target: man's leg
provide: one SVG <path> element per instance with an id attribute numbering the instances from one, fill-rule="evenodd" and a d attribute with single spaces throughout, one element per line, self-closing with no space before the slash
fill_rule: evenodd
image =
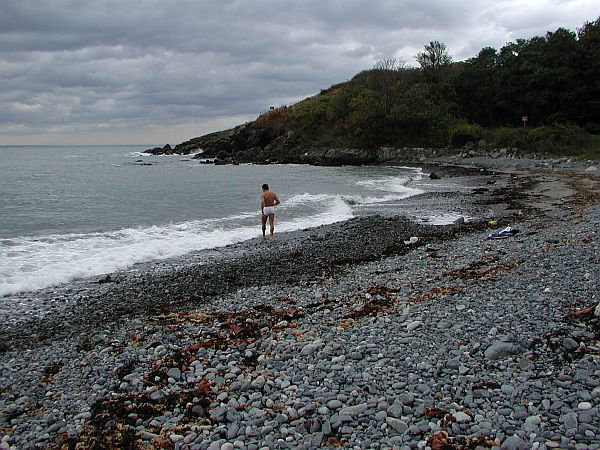
<path id="1" fill-rule="evenodd" d="M 266 216 L 263 214 L 261 214 L 262 226 L 262 235 L 263 241 L 266 237 L 265 235 L 266 233 L 266 228 L 267 216 Z"/>
<path id="2" fill-rule="evenodd" d="M 273 238 L 274 230 L 274 214 L 270 214 L 269 216 L 270 230 L 270 235 L 271 239 Z"/>

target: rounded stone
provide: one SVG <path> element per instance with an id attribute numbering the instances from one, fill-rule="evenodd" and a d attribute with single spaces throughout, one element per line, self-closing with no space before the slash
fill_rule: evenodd
<path id="1" fill-rule="evenodd" d="M 334 399 L 327 402 L 327 406 L 329 409 L 333 409 L 333 410 L 341 408 L 343 404 L 340 400 Z"/>
<path id="2" fill-rule="evenodd" d="M 407 331 L 413 331 L 419 328 L 423 325 L 423 322 L 421 321 L 416 320 L 409 323 L 406 327 Z"/>
<path id="3" fill-rule="evenodd" d="M 579 343 L 573 339 L 569 337 L 568 337 L 563 340 L 563 346 L 567 351 L 571 351 L 575 350 L 579 348 Z"/>
<path id="4" fill-rule="evenodd" d="M 408 430 L 408 426 L 407 423 L 402 420 L 396 418 L 388 417 L 385 420 L 387 424 L 388 425 L 392 428 L 399 433 L 404 433 Z"/>
<path id="5" fill-rule="evenodd" d="M 452 415 L 454 419 L 457 423 L 467 423 L 471 421 L 471 416 L 461 411 L 459 411 L 452 414 Z"/>
<path id="6" fill-rule="evenodd" d="M 172 434 L 168 437 L 170 437 L 171 441 L 175 443 L 184 440 L 184 435 Z"/>
<path id="7" fill-rule="evenodd" d="M 516 435 L 508 437 L 501 445 L 501 450 L 529 450 L 530 447 L 523 439 Z"/>
<path id="8" fill-rule="evenodd" d="M 405 392 L 407 393 L 403 393 L 398 396 L 398 400 L 404 405 L 411 405 L 414 401 L 414 395 L 411 393 Z"/>
<path id="9" fill-rule="evenodd" d="M 179 381 L 181 378 L 181 373 L 180 369 L 176 368 L 170 368 L 167 373 L 167 377 L 170 378 L 171 378 L 176 381 Z"/>

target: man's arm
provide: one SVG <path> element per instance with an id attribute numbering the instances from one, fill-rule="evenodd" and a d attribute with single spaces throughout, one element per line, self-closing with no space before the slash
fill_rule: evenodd
<path id="1" fill-rule="evenodd" d="M 264 195 L 261 194 L 260 198 L 260 202 L 261 212 L 262 213 L 264 214 L 264 210 L 265 204 Z"/>
<path id="2" fill-rule="evenodd" d="M 275 193 L 274 195 L 275 205 L 281 204 L 280 203 L 280 201 L 277 195 Z"/>

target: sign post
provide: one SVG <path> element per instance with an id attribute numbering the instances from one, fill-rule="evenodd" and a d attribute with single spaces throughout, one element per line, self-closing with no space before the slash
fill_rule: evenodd
<path id="1" fill-rule="evenodd" d="M 523 115 L 521 119 L 522 119 L 523 124 L 523 128 L 527 127 L 526 126 L 527 120 L 528 122 L 528 117 L 527 115 Z"/>

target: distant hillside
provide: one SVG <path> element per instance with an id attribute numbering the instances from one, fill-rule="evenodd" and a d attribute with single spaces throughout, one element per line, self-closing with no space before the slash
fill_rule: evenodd
<path id="1" fill-rule="evenodd" d="M 600 18 L 585 24 L 575 32 L 561 28 L 542 36 L 509 43 L 500 49 L 485 48 L 468 61 L 452 63 L 443 43 L 431 42 L 417 58 L 421 68 L 408 68 L 394 59 L 381 61 L 372 69 L 361 72 L 349 81 L 335 85 L 294 105 L 278 107 L 262 114 L 253 122 L 228 130 L 196 138 L 167 150 L 176 153 L 189 153 L 202 147 L 205 156 L 240 161 L 302 161 L 305 155 L 331 153 L 335 160 L 335 149 L 353 149 L 358 162 L 370 162 L 383 147 L 408 148 L 420 147 L 445 148 L 481 147 L 518 149 L 523 152 L 587 155 L 598 155 L 600 124 Z M 156 148 L 150 152 L 160 153 L 166 150 Z"/>

